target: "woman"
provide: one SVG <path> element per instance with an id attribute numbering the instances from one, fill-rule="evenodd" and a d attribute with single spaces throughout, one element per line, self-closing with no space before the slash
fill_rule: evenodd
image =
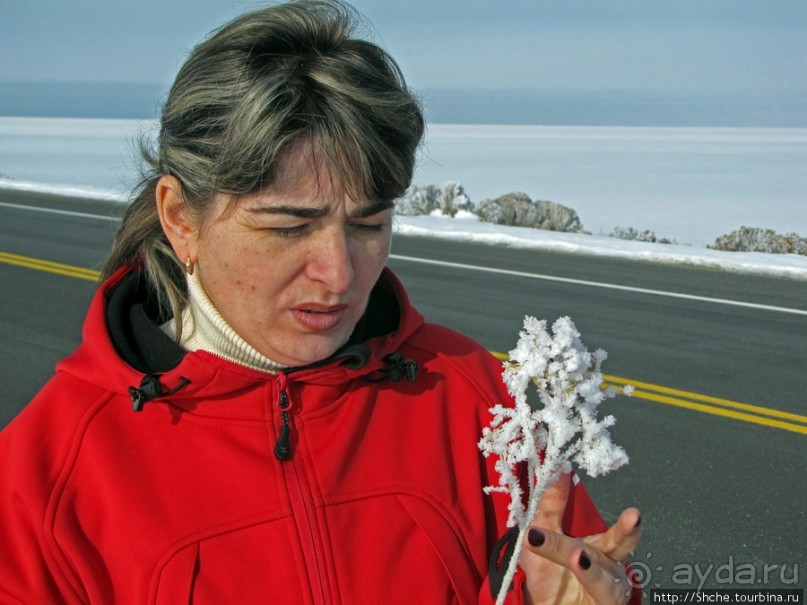
<path id="1" fill-rule="evenodd" d="M 467 603 L 494 599 L 503 557 L 495 543 L 505 533 L 506 501 L 481 492 L 493 479 L 492 463 L 481 458 L 476 446 L 491 403 L 507 401 L 498 363 L 475 343 L 444 328 L 425 323 L 385 264 L 390 245 L 393 202 L 409 185 L 423 128 L 422 113 L 393 61 L 375 45 L 354 37 L 351 10 L 334 2 L 302 1 L 263 9 L 238 18 L 198 46 L 181 69 L 164 106 L 157 151 L 147 156 L 152 169 L 126 213 L 106 268 L 106 278 L 88 312 L 82 345 L 58 366 L 56 375 L 0 437 L 0 597 L 18 603 Z M 624 602 L 629 592 L 622 559 L 639 543 L 639 512 L 631 508 L 608 530 L 582 488 L 567 479 L 546 494 L 507 602 Z"/>

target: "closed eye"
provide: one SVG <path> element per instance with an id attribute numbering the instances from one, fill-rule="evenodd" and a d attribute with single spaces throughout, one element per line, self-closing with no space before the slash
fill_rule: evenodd
<path id="1" fill-rule="evenodd" d="M 378 233 L 383 231 L 386 226 L 386 223 L 352 223 L 351 226 L 354 230 L 364 233 Z"/>
<path id="2" fill-rule="evenodd" d="M 266 228 L 265 230 L 277 236 L 287 238 L 303 235 L 309 226 L 306 224 L 296 226 L 288 227 L 274 227 Z"/>

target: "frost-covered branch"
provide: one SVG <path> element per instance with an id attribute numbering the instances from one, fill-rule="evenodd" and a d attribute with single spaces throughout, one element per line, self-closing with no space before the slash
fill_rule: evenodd
<path id="1" fill-rule="evenodd" d="M 502 602 L 515 572 L 526 530 L 538 511 L 539 502 L 546 489 L 563 474 L 571 471 L 574 464 L 592 476 L 604 474 L 627 463 L 628 457 L 623 449 L 612 442 L 608 429 L 615 421 L 613 416 L 597 419 L 597 407 L 606 399 L 616 394 L 610 389 L 602 389 L 603 378 L 599 367 L 608 355 L 600 349 L 590 354 L 580 339 L 580 335 L 570 317 L 562 317 L 553 324 L 551 335 L 545 321 L 526 316 L 516 348 L 511 351 L 503 373 L 503 381 L 516 402 L 512 408 L 496 404 L 490 411 L 494 415 L 490 426 L 485 428 L 478 446 L 485 456 L 496 455 L 495 469 L 498 474 L 498 485 L 485 487 L 486 492 L 504 492 L 510 495 L 508 526 L 518 526 L 520 530 L 515 552 L 512 558 L 497 602 Z M 526 463 L 529 480 L 529 493 L 525 507 L 523 491 L 515 468 L 521 463 Z"/>

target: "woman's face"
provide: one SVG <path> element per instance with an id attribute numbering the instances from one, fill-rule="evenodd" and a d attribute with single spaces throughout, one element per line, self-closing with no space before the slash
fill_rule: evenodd
<path id="1" fill-rule="evenodd" d="M 243 196 L 232 206 L 230 196 L 216 195 L 212 210 L 188 245 L 202 284 L 212 302 L 234 330 L 260 353 L 281 364 L 295 366 L 308 364 L 327 358 L 346 342 L 365 309 L 369 295 L 385 264 L 390 250 L 392 204 L 350 199 L 332 180 L 324 162 L 315 162 L 308 148 L 290 154 L 279 166 L 280 182 L 266 191 Z"/>

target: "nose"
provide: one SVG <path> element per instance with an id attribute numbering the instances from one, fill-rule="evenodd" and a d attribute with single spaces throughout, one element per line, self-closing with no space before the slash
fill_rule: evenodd
<path id="1" fill-rule="evenodd" d="M 353 256 L 347 234 L 341 229 L 326 229 L 311 245 L 307 252 L 307 259 L 306 272 L 309 278 L 325 284 L 331 292 L 341 294 L 347 292 L 354 280 Z"/>

